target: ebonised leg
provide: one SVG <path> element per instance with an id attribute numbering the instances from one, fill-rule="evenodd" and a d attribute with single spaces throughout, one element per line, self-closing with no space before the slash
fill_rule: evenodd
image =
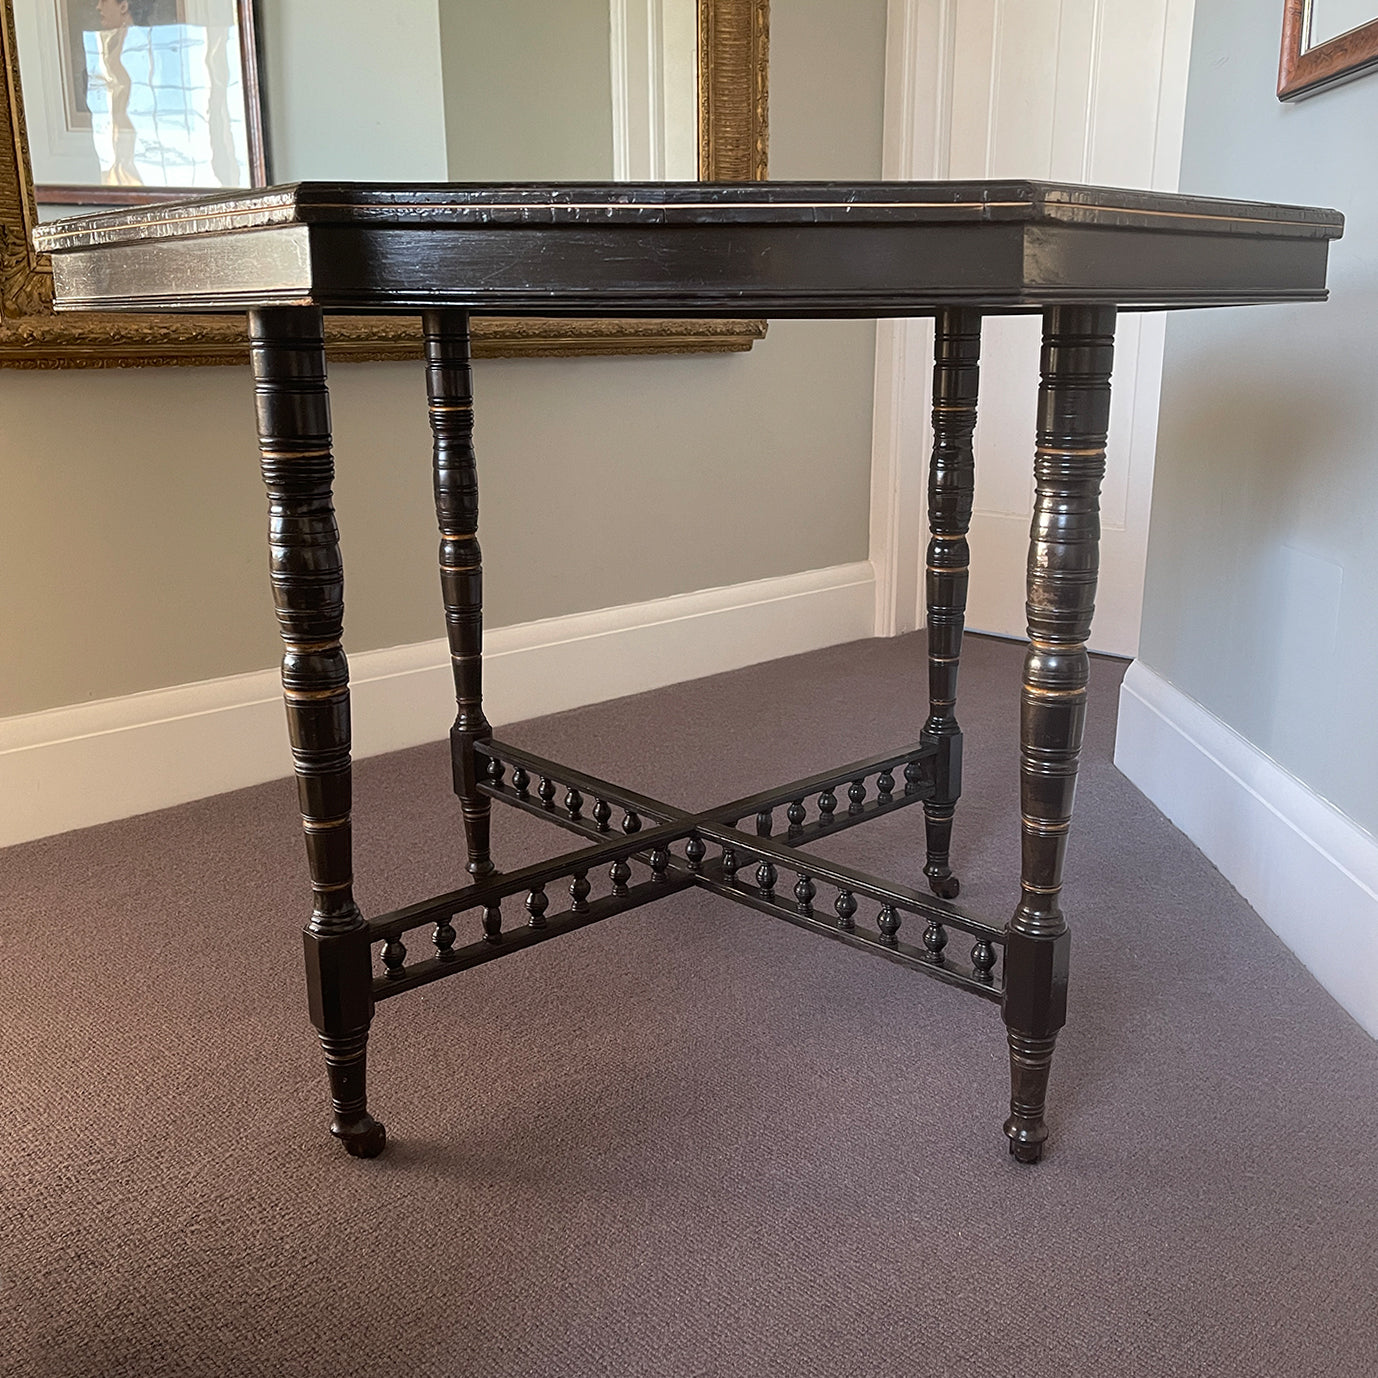
<path id="1" fill-rule="evenodd" d="M 1021 701 L 1022 899 L 1006 930 L 1004 1015 L 1011 1057 L 1011 1113 L 1004 1127 L 1012 1153 L 1021 1162 L 1037 1162 L 1047 1135 L 1044 1114 L 1048 1076 L 1057 1033 L 1065 1022 L 1070 934 L 1059 903 L 1066 841 L 1069 831 L 1084 723 L 1089 666 L 1087 651 L 1098 574 L 1099 492 L 1104 473 L 1115 318 L 1114 307 L 1066 306 L 1045 311 L 1035 467 L 1036 495 L 1028 567 L 1028 648 Z"/>
<path id="2" fill-rule="evenodd" d="M 270 568 L 274 600 L 284 647 L 282 679 L 313 893 L 313 912 L 304 932 L 309 1012 L 325 1051 L 334 1112 L 331 1130 L 354 1156 L 374 1157 L 385 1147 L 384 1127 L 367 1113 L 365 1080 L 367 1036 L 373 1010 L 369 932 L 352 894 L 351 774 L 348 669 L 342 646 L 343 573 L 332 501 L 333 464 L 321 312 L 310 308 L 278 308 L 248 313 L 262 470 L 269 501 Z"/>
<path id="3" fill-rule="evenodd" d="M 490 799 L 479 791 L 477 744 L 491 739 L 492 731 L 482 709 L 482 565 L 478 538 L 478 489 L 473 437 L 473 398 L 468 315 L 460 310 L 429 311 L 423 316 L 430 421 L 434 439 L 434 493 L 440 533 L 439 563 L 458 712 L 450 734 L 454 790 L 460 802 L 466 838 L 469 873 L 479 878 L 494 871 L 490 850 Z"/>
<path id="4" fill-rule="evenodd" d="M 954 813 L 961 790 L 962 735 L 954 712 L 969 575 L 968 531 L 971 517 L 974 487 L 973 439 L 978 391 L 981 319 L 979 312 L 957 309 L 940 311 L 936 316 L 932 414 L 934 443 L 929 473 L 929 542 L 926 576 L 930 709 L 921 737 L 937 746 L 934 796 L 925 802 L 927 855 L 924 871 L 934 892 L 942 898 L 955 899 L 961 888 L 948 863 Z"/>

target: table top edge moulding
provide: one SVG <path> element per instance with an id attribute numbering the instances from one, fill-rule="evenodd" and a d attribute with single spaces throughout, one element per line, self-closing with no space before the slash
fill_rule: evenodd
<path id="1" fill-rule="evenodd" d="M 289 224 L 450 225 L 547 224 L 852 223 L 1014 220 L 1169 228 L 1194 228 L 1200 231 L 1334 238 L 1343 230 L 1342 214 L 1312 207 L 1040 181 L 953 180 L 932 182 L 594 183 L 471 183 L 389 184 L 305 182 L 113 211 L 92 212 L 37 226 L 34 236 L 44 253 L 149 238 L 176 238 Z"/>
<path id="2" fill-rule="evenodd" d="M 1060 302 L 1102 303 L 1128 309 L 1323 300 L 1328 243 L 1344 230 L 1340 213 L 1315 208 L 1041 182 L 1004 180 L 912 183 L 470 184 L 385 185 L 309 183 L 80 217 L 39 226 L 34 244 L 53 258 L 58 310 L 233 312 L 255 305 L 316 305 L 329 312 L 410 314 L 444 304 L 481 316 L 718 318 L 741 315 L 827 317 L 927 314 L 945 304 L 977 307 L 988 312 L 1033 310 Z"/>

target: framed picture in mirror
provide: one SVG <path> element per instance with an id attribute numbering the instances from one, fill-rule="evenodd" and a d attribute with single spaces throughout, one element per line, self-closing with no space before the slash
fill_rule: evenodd
<path id="1" fill-rule="evenodd" d="M 29 126 L 29 146 L 37 203 L 64 206 L 139 204 L 222 189 L 242 190 L 267 184 L 253 0 L 16 0 L 15 15 Z"/>
<path id="2" fill-rule="evenodd" d="M 1277 93 L 1279 100 L 1296 100 L 1378 69 L 1378 0 L 1284 0 L 1283 29 Z"/>

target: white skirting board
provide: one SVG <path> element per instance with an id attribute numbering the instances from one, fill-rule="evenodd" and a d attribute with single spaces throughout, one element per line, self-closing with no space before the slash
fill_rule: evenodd
<path id="1" fill-rule="evenodd" d="M 277 670 L 271 669 L 0 720 L 0 847 L 112 820 L 291 775 Z M 495 726 L 873 635 L 875 574 L 868 561 L 494 629 L 485 636 L 485 708 Z M 354 755 L 362 758 L 446 738 L 455 711 L 448 648 L 444 639 L 350 655 Z"/>
<path id="2" fill-rule="evenodd" d="M 1211 861 L 1345 1009 L 1371 1034 L 1378 1038 L 1378 841 L 1213 715 L 1137 660 L 1126 674 L 1120 695 L 1115 764 Z"/>

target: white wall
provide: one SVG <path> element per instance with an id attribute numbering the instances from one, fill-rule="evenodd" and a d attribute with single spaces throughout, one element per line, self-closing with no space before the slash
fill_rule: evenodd
<path id="1" fill-rule="evenodd" d="M 1378 388 L 1378 182 L 1372 133 L 1378 125 L 1378 76 L 1288 104 L 1275 99 L 1280 7 L 1243 0 L 1198 0 L 1181 181 L 1183 191 L 1337 207 L 1347 215 L 1345 237 L 1332 248 L 1328 304 L 1179 313 L 1169 322 L 1141 659 L 1371 831 L 1378 828 L 1378 716 L 1371 710 L 1378 668 Z"/>
<path id="2" fill-rule="evenodd" d="M 1291 104 L 1275 99 L 1281 8 L 1245 0 L 1197 0 L 1181 180 L 1182 191 L 1335 207 L 1347 214 L 1346 236 L 1332 247 L 1328 304 L 1174 313 L 1168 327 L 1140 658 L 1124 681 L 1116 759 L 1126 773 L 1191 837 L 1354 1017 L 1378 1036 L 1378 718 L 1372 708 L 1378 669 L 1378 388 L 1378 189 L 1371 136 L 1378 123 L 1378 77 L 1370 77 Z"/>

